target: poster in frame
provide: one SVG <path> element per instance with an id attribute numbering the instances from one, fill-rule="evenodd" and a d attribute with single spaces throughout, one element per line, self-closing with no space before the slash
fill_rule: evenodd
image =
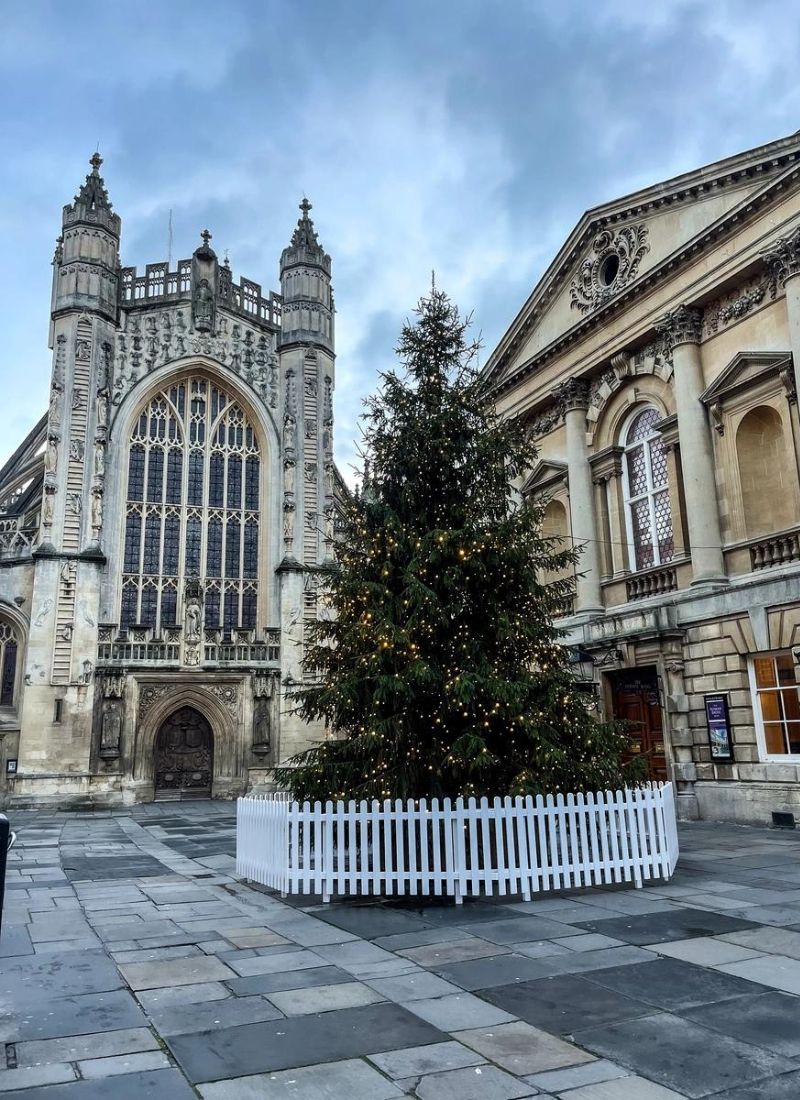
<path id="1" fill-rule="evenodd" d="M 728 763 L 733 762 L 734 758 L 727 694 L 721 693 L 713 693 L 704 696 L 704 702 L 711 758 L 713 763 Z"/>

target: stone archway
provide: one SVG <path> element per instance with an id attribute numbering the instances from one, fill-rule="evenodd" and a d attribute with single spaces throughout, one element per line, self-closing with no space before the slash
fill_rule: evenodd
<path id="1" fill-rule="evenodd" d="M 154 752 L 155 800 L 174 800 L 211 797 L 213 772 L 214 740 L 211 725 L 201 712 L 191 706 L 184 705 L 171 713 L 162 723 L 155 737 Z"/>

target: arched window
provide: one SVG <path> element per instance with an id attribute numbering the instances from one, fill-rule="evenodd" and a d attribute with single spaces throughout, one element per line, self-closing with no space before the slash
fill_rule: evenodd
<path id="1" fill-rule="evenodd" d="M 782 421 L 777 409 L 767 406 L 760 406 L 748 412 L 740 422 L 736 435 L 736 447 L 746 534 L 752 537 L 788 528 L 797 522 L 793 481 L 796 476 L 791 464 L 787 462 Z"/>
<path id="2" fill-rule="evenodd" d="M 185 578 L 199 576 L 204 589 L 204 627 L 231 629 L 256 626 L 260 481 L 260 455 L 256 434 L 237 401 L 218 385 L 198 375 L 174 383 L 156 395 L 139 414 L 130 439 L 120 625 L 146 624 L 158 631 L 177 623 Z"/>
<path id="3" fill-rule="evenodd" d="M 674 553 L 673 529 L 668 488 L 666 455 L 662 441 L 654 427 L 662 417 L 656 408 L 648 407 L 634 414 L 623 434 L 623 443 L 625 452 L 624 483 L 628 538 L 633 554 L 635 569 L 640 570 L 671 561 Z"/>
<path id="4" fill-rule="evenodd" d="M 17 674 L 18 642 L 16 634 L 12 626 L 4 621 L 0 621 L 0 706 L 7 707 L 14 706 Z"/>

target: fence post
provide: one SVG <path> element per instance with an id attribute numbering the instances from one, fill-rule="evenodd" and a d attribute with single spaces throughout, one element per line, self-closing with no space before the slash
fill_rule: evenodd
<path id="1" fill-rule="evenodd" d="M 0 813 L 0 935 L 2 930 L 2 918 L 4 898 L 7 858 L 7 853 L 10 846 L 9 841 L 9 836 L 12 837 L 11 843 L 13 843 L 14 835 L 10 833 L 10 824 L 8 818 L 4 813 Z"/>

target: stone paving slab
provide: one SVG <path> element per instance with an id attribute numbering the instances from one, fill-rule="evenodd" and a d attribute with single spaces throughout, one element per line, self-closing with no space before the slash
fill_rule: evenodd
<path id="1" fill-rule="evenodd" d="M 271 1022 L 246 1025 L 168 1038 L 170 1049 L 190 1082 L 206 1082 L 310 1065 L 323 1061 L 339 1061 L 409 1046 L 444 1041 L 446 1035 L 399 1005 L 384 1003 L 375 1005 Z"/>
<path id="2" fill-rule="evenodd" d="M 0 959 L 0 1040 L 21 1068 L 0 1071 L 0 1092 L 36 1100 L 195 1096 L 164 1047 L 177 1054 L 203 1097 L 287 1096 L 295 1100 L 376 1100 L 409 1094 L 419 1100 L 508 1100 L 535 1095 L 541 1100 L 665 1100 L 706 1096 L 719 1100 L 796 1100 L 800 1093 L 800 999 L 790 994 L 800 980 L 800 848 L 795 835 L 699 823 L 681 828 L 682 858 L 674 878 L 636 890 L 629 884 L 533 898 L 468 899 L 459 907 L 444 899 L 354 899 L 323 906 L 319 897 L 278 898 L 234 879 L 235 813 L 228 803 L 196 803 L 78 814 L 31 812 L 16 822 L 25 841 L 12 855 Z"/>

